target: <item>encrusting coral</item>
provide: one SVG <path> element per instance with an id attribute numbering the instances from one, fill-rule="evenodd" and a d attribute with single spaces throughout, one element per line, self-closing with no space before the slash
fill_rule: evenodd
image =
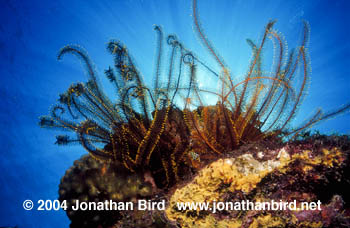
<path id="1" fill-rule="evenodd" d="M 349 203 L 345 190 L 331 189 L 335 181 L 344 188 L 349 187 L 349 163 L 350 143 L 347 137 L 345 143 L 337 143 L 337 136 L 332 140 L 315 137 L 311 140 L 286 145 L 271 152 L 276 155 L 273 159 L 264 160 L 259 158 L 259 152 L 246 151 L 242 156 L 223 158 L 215 161 L 202 169 L 193 180 L 184 186 L 179 188 L 170 196 L 169 205 L 166 210 L 166 214 L 169 219 L 176 222 L 182 227 L 316 227 L 346 227 L 350 226 L 349 208 L 344 208 L 344 198 Z M 248 200 L 254 202 L 291 202 L 296 200 L 296 208 L 300 208 L 301 202 L 313 202 L 322 201 L 321 210 L 271 210 L 231 208 L 213 212 L 214 202 L 239 202 Z M 193 209 L 179 210 L 178 202 L 206 202 L 212 208 L 205 210 Z M 327 197 L 324 196 L 324 191 L 329 191 Z M 333 180 L 336 175 L 337 180 Z"/>

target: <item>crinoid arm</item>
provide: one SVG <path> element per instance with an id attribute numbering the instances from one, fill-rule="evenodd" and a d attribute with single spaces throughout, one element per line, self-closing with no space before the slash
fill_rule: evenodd
<path id="1" fill-rule="evenodd" d="M 218 104 L 209 108 L 204 107 L 193 112 L 186 112 L 186 122 L 192 133 L 192 137 L 201 143 L 195 143 L 199 147 L 196 153 L 203 151 L 219 154 L 225 151 L 231 151 L 246 143 L 258 141 L 273 137 L 279 140 L 287 136 L 293 136 L 321 121 L 328 119 L 350 110 L 350 106 L 346 105 L 334 111 L 324 114 L 320 109 L 308 120 L 302 125 L 296 128 L 290 127 L 305 96 L 310 75 L 309 57 L 307 53 L 309 37 L 309 25 L 304 21 L 303 36 L 300 46 L 291 51 L 289 55 L 282 35 L 274 28 L 275 20 L 269 22 L 265 27 L 264 33 L 260 42 L 256 43 L 247 38 L 247 43 L 252 49 L 252 57 L 249 68 L 243 80 L 238 82 L 231 74 L 223 59 L 205 34 L 199 20 L 199 14 L 196 0 L 193 0 L 193 22 L 200 39 L 215 61 L 222 68 L 222 73 L 219 78 L 221 85 L 221 91 L 200 91 L 205 93 L 217 94 Z M 263 51 L 268 41 L 274 43 L 274 69 L 270 72 L 263 72 Z M 191 97 L 187 96 L 186 100 L 193 104 L 195 99 L 203 107 L 201 100 L 194 93 Z M 196 88 L 190 91 L 196 92 Z M 302 82 L 296 84 L 298 80 Z"/>
<path id="2" fill-rule="evenodd" d="M 176 105 L 178 95 L 183 94 L 183 88 L 188 95 L 193 91 L 198 94 L 195 79 L 195 65 L 190 65 L 191 73 L 188 85 L 181 82 L 186 55 L 190 52 L 177 40 L 176 36 L 169 35 L 167 40 L 171 50 L 168 72 L 165 82 L 160 81 L 163 32 L 160 27 L 156 25 L 155 29 L 158 35 L 158 45 L 156 69 L 154 88 L 145 85 L 141 75 L 137 69 L 126 47 L 118 41 L 113 40 L 108 43 L 107 49 L 114 58 L 114 67 L 108 67 L 104 72 L 108 80 L 114 85 L 117 98 L 116 102 L 112 102 L 104 93 L 98 81 L 97 72 L 86 52 L 81 47 L 72 45 L 62 48 L 58 56 L 60 60 L 64 55 L 71 54 L 79 58 L 87 72 L 89 79 L 86 83 L 76 83 L 71 85 L 65 93 L 61 94 L 58 100 L 60 104 L 53 107 L 51 114 L 40 118 L 40 125 L 44 127 L 67 130 L 75 133 L 76 137 L 69 135 L 57 135 L 55 144 L 62 145 L 67 145 L 79 143 L 86 149 L 93 158 L 106 162 L 118 162 L 131 172 L 137 172 L 141 171 L 150 172 L 157 180 L 158 187 L 169 187 L 179 181 L 180 173 L 191 168 L 189 164 L 185 162 L 189 148 L 189 132 L 183 120 L 183 113 Z"/>
<path id="3" fill-rule="evenodd" d="M 219 66 L 221 71 L 219 74 L 183 45 L 175 35 L 168 35 L 165 39 L 160 26 L 154 26 L 157 36 L 157 45 L 153 86 L 146 85 L 125 45 L 116 40 L 111 40 L 107 45 L 107 50 L 113 57 L 115 63 L 104 71 L 105 75 L 115 88 L 117 100 L 113 102 L 105 94 L 98 81 L 97 70 L 84 49 L 76 45 L 65 46 L 58 54 L 58 60 L 71 53 L 80 60 L 89 77 L 86 83 L 74 83 L 59 98 L 59 104 L 53 107 L 49 116 L 40 117 L 40 126 L 74 132 L 76 136 L 60 135 L 55 139 L 58 146 L 79 143 L 96 159 L 104 161 L 121 163 L 130 172 L 147 172 L 157 179 L 157 187 L 166 188 L 177 183 L 182 178 L 181 174 L 194 171 L 203 164 L 247 144 L 269 139 L 280 141 L 285 137 L 296 136 L 301 132 L 319 122 L 350 110 L 349 104 L 334 111 L 323 113 L 320 109 L 300 126 L 292 129 L 291 124 L 305 96 L 310 75 L 307 47 L 309 38 L 309 25 L 304 22 L 303 37 L 300 46 L 288 53 L 283 36 L 274 27 L 276 21 L 267 22 L 261 41 L 257 42 L 247 39 L 248 44 L 252 50 L 252 58 L 243 79 L 235 78 L 223 59 L 205 34 L 200 22 L 197 1 L 193 0 L 193 23 L 201 41 Z M 264 52 L 269 41 L 274 45 L 273 65 L 270 72 L 264 71 Z M 203 74 L 207 77 L 213 76 L 219 83 L 215 89 L 201 87 L 197 81 L 203 76 L 198 74 Z M 163 39 L 169 47 L 168 64 L 166 70 L 161 69 L 164 65 Z M 215 99 L 216 104 L 208 104 L 204 98 L 208 95 Z"/>

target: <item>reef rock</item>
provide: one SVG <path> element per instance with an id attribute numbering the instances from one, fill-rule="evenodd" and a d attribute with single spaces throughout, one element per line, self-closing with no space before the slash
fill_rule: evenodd
<path id="1" fill-rule="evenodd" d="M 59 200 L 62 202 L 67 202 L 67 214 L 71 221 L 70 227 L 111 227 L 118 221 L 124 218 L 129 211 L 127 210 L 71 210 L 78 200 L 81 202 L 103 202 L 111 200 L 114 202 L 133 202 L 140 198 L 145 198 L 149 197 L 153 194 L 154 190 L 152 183 L 141 174 L 137 173 L 131 174 L 122 166 L 117 163 L 103 163 L 96 160 L 87 154 L 80 159 L 75 161 L 73 166 L 67 170 L 65 175 L 61 180 L 59 187 Z"/>
<path id="2" fill-rule="evenodd" d="M 255 145 L 255 150 L 247 151 L 238 156 L 220 158 L 200 170 L 193 180 L 174 191 L 169 198 L 169 204 L 165 212 L 168 219 L 182 227 L 315 227 L 350 227 L 349 210 L 349 197 L 345 190 L 350 188 L 349 175 L 349 162 L 350 142 L 348 136 L 324 136 L 316 135 L 305 139 L 284 144 L 278 148 L 268 152 L 262 151 Z M 267 202 L 294 203 L 292 207 L 281 208 L 277 210 L 262 208 L 243 208 L 242 202 Z M 179 209 L 178 203 L 207 203 L 209 209 Z M 301 208 L 303 201 L 306 205 L 302 211 Z M 239 201 L 240 208 L 236 205 Z M 264 153 L 270 155 L 265 157 Z"/>

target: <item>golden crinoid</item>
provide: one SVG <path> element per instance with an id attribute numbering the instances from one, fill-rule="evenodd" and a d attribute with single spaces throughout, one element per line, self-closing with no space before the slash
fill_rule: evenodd
<path id="1" fill-rule="evenodd" d="M 234 150 L 244 144 L 259 141 L 268 138 L 279 141 L 285 137 L 293 137 L 318 122 L 349 110 L 349 104 L 335 111 L 324 113 L 319 110 L 301 126 L 291 129 L 290 124 L 295 116 L 305 94 L 309 77 L 309 61 L 307 51 L 307 47 L 309 36 L 309 25 L 304 21 L 303 37 L 301 44 L 288 54 L 282 37 L 273 27 L 276 21 L 271 21 L 266 26 L 261 42 L 257 44 L 250 40 L 246 40 L 252 49 L 252 57 L 249 68 L 243 80 L 238 81 L 233 77 L 222 59 L 204 34 L 199 22 L 197 5 L 197 1 L 193 0 L 193 12 L 194 26 L 202 42 L 221 68 L 221 75 L 216 75 L 220 81 L 219 90 L 206 90 L 195 87 L 191 99 L 187 99 L 184 112 L 186 121 L 191 133 L 191 152 L 197 162 L 202 158 L 208 158 Z M 262 70 L 262 53 L 269 39 L 274 45 L 274 69 L 267 73 Z M 201 96 L 206 93 L 217 96 L 217 105 L 206 105 Z M 188 107 L 197 103 L 197 108 L 191 111 Z"/>
<path id="2" fill-rule="evenodd" d="M 170 47 L 170 58 L 166 74 L 162 74 L 163 51 L 163 33 L 159 26 L 155 27 L 158 37 L 154 83 L 153 87 L 146 85 L 126 47 L 118 41 L 110 41 L 106 48 L 114 56 L 114 66 L 105 70 L 106 76 L 115 87 L 117 99 L 114 103 L 107 97 L 99 84 L 95 67 L 84 50 L 77 46 L 66 46 L 59 52 L 58 59 L 69 53 L 79 57 L 86 69 L 90 79 L 86 82 L 73 84 L 59 99 L 60 104 L 53 107 L 51 115 L 40 118 L 40 125 L 44 127 L 64 129 L 76 133 L 76 138 L 66 134 L 57 136 L 57 144 L 64 145 L 72 143 L 80 143 L 93 158 L 107 162 L 121 163 L 129 172 L 140 172 L 149 175 L 157 187 L 164 188 L 174 185 L 195 167 L 200 166 L 202 160 L 211 160 L 222 154 L 232 151 L 247 143 L 259 141 L 269 138 L 273 140 L 280 140 L 284 137 L 295 136 L 305 129 L 320 121 L 349 110 L 350 104 L 332 112 L 324 113 L 320 110 L 301 126 L 294 128 L 289 127 L 305 94 L 309 75 L 307 49 L 309 30 L 308 23 L 304 23 L 304 34 L 300 46 L 288 55 L 282 38 L 278 32 L 273 29 L 274 21 L 268 22 L 260 43 L 256 44 L 248 39 L 253 55 L 249 68 L 243 81 L 233 77 L 222 59 L 217 53 L 202 31 L 198 17 L 197 2 L 193 0 L 193 15 L 195 27 L 201 40 L 219 65 L 221 70 L 219 75 L 188 49 L 173 35 L 167 36 L 167 43 Z M 275 44 L 274 70 L 268 73 L 262 71 L 262 52 L 269 39 Z M 210 75 L 215 75 L 220 85 L 218 90 L 200 88 L 198 84 L 197 71 L 200 66 Z M 202 98 L 206 93 L 216 97 L 217 103 L 213 105 L 206 104 Z M 295 83 L 297 75 L 301 75 L 301 83 Z M 185 101 L 182 105 L 181 98 Z"/>
<path id="3" fill-rule="evenodd" d="M 160 80 L 160 68 L 162 60 L 163 33 L 159 26 L 155 26 L 158 36 L 158 47 L 156 69 L 153 87 L 145 85 L 142 78 L 126 48 L 120 42 L 112 40 L 107 44 L 107 50 L 114 56 L 114 68 L 110 67 L 105 71 L 106 76 L 115 87 L 118 101 L 113 102 L 107 97 L 99 84 L 95 67 L 84 50 L 77 46 L 66 46 L 59 53 L 58 58 L 60 59 L 67 54 L 72 54 L 78 57 L 84 65 L 89 76 L 89 80 L 85 83 L 73 84 L 65 93 L 61 94 L 59 100 L 60 104 L 53 107 L 51 115 L 40 117 L 40 125 L 44 127 L 66 130 L 77 133 L 75 138 L 69 135 L 58 135 L 56 144 L 63 145 L 74 143 L 80 143 L 89 153 L 93 158 L 106 162 L 112 162 L 120 164 L 131 173 L 137 172 L 142 173 L 155 185 L 159 188 L 169 187 L 175 183 L 191 170 L 191 163 L 187 162 L 188 158 L 187 154 L 189 150 L 189 132 L 183 118 L 183 112 L 174 102 L 181 91 L 189 94 L 193 88 L 191 84 L 195 79 L 183 80 L 188 56 L 193 56 L 177 39 L 175 35 L 168 35 L 167 42 L 171 48 L 171 52 L 168 70 L 165 81 Z M 183 81 L 189 81 L 187 85 Z"/>

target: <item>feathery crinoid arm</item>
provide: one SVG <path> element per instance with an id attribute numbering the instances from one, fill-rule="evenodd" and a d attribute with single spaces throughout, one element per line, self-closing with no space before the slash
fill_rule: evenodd
<path id="1" fill-rule="evenodd" d="M 78 46 L 71 45 L 63 48 L 59 51 L 58 59 L 62 59 L 63 55 L 71 54 L 79 58 L 87 72 L 89 78 L 88 82 L 72 84 L 66 92 L 60 95 L 59 100 L 60 104 L 53 107 L 50 116 L 41 117 L 39 124 L 43 127 L 53 128 L 66 130 L 77 133 L 77 139 L 67 135 L 60 135 L 56 137 L 56 143 L 60 145 L 66 145 L 74 143 L 81 143 L 89 152 L 93 156 L 98 159 L 105 160 L 113 159 L 113 155 L 110 153 L 98 148 L 93 144 L 104 145 L 110 141 L 110 137 L 113 128 L 119 124 L 122 119 L 112 103 L 102 91 L 98 82 L 95 69 L 93 64 L 84 50 Z"/>
<path id="2" fill-rule="evenodd" d="M 133 102 L 136 102 L 138 107 L 132 107 L 135 111 L 138 108 L 144 117 L 147 128 L 149 125 L 148 121 L 150 118 L 150 109 L 148 103 L 148 97 L 146 87 L 140 74 L 136 68 L 132 59 L 128 52 L 127 48 L 119 42 L 112 40 L 107 44 L 107 49 L 114 57 L 115 67 L 118 72 L 119 80 L 115 79 L 115 81 L 119 81 L 121 89 L 120 88 L 119 93 L 120 97 L 127 94 L 128 97 L 124 99 L 124 102 L 130 101 L 129 105 L 134 106 Z M 133 92 L 126 92 L 125 94 L 125 89 L 130 90 L 131 86 L 133 88 Z"/>
<path id="3" fill-rule="evenodd" d="M 154 81 L 154 99 L 157 100 L 158 100 L 161 85 L 160 84 L 161 69 L 162 63 L 162 59 L 163 41 L 163 32 L 161 27 L 157 25 L 155 25 L 154 28 L 155 31 L 157 31 L 158 37 L 157 48 L 156 65 Z"/>

